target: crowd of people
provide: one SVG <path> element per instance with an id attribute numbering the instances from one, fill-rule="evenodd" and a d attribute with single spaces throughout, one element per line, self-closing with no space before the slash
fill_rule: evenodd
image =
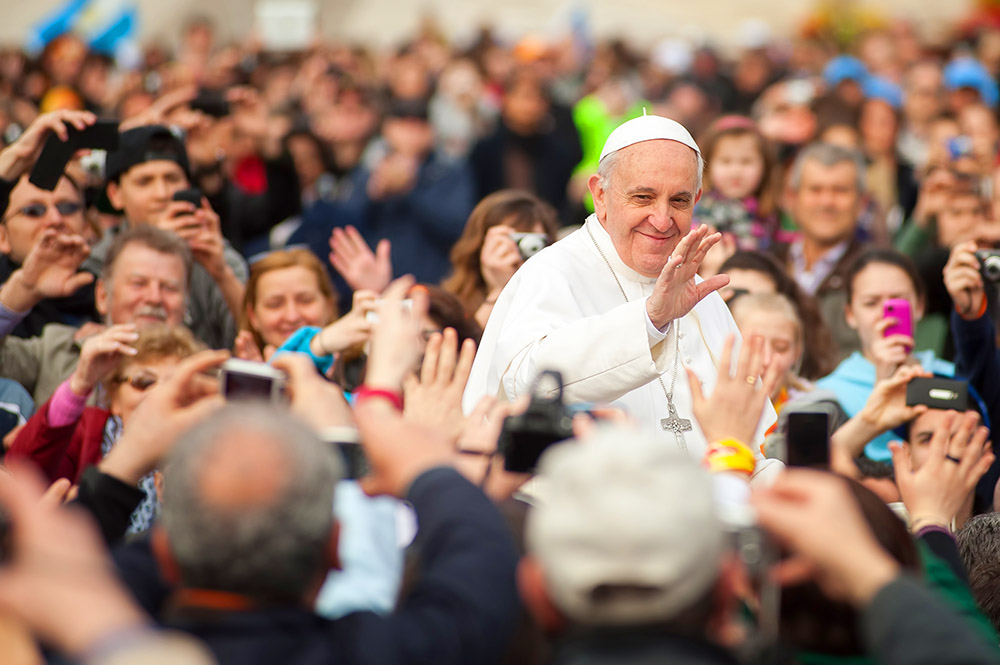
<path id="1" fill-rule="evenodd" d="M 870 29 L 844 48 L 820 33 L 721 50 L 669 40 L 645 52 L 620 41 L 499 39 L 485 29 L 474 43 L 457 48 L 427 23 L 410 43 L 389 52 L 322 42 L 301 53 L 268 53 L 251 41 L 221 45 L 210 20 L 191 18 L 175 52 L 149 45 L 138 69 L 125 69 L 69 32 L 50 41 L 36 58 L 17 50 L 0 51 L 0 572 L 0 660 L 4 663 L 775 663 L 1000 663 L 1000 470 L 990 426 L 1000 415 L 1000 114 L 1000 26 L 969 24 L 949 43 L 930 44 L 905 20 Z M 822 469 L 791 466 L 791 418 L 820 412 L 828 422 Z M 235 359 L 281 381 L 273 399 L 239 399 L 225 377 Z M 913 402 L 907 390 L 931 378 L 953 380 L 969 398 L 958 408 Z M 63 167 L 47 148 L 110 123 L 116 124 L 115 147 L 78 149 Z M 519 445 L 547 449 L 524 465 Z M 59 168 L 51 189 L 36 173 Z"/>

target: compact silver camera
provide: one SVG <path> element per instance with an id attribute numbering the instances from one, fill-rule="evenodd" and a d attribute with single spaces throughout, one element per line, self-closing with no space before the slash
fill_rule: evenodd
<path id="1" fill-rule="evenodd" d="M 511 233 L 510 237 L 515 243 L 523 260 L 526 260 L 543 249 L 548 245 L 548 240 L 547 235 L 543 233 L 524 232 L 518 233 Z"/>

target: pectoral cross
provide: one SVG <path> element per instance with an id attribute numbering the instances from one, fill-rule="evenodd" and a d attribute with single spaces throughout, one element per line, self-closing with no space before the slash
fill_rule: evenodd
<path id="1" fill-rule="evenodd" d="M 692 430 L 691 420 L 680 418 L 672 401 L 668 400 L 668 408 L 669 418 L 661 419 L 660 423 L 663 430 L 673 432 L 677 440 L 679 448 L 686 451 L 687 449 L 683 433 Z"/>

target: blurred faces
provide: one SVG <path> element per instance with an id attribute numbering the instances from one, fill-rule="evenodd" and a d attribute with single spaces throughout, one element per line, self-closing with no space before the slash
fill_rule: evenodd
<path id="1" fill-rule="evenodd" d="M 179 325 L 183 323 L 186 294 L 185 269 L 183 261 L 179 256 L 161 253 L 138 242 L 133 242 L 124 247 L 118 257 L 108 284 L 103 279 L 97 282 L 96 301 L 98 309 L 109 324 L 134 323 L 141 326 L 153 323 L 166 323 L 170 325 Z"/>
<path id="2" fill-rule="evenodd" d="M 710 169 L 711 187 L 724 197 L 731 199 L 741 199 L 755 195 L 764 176 L 765 163 L 758 147 L 757 139 L 750 134 L 724 136 L 719 139 L 713 152 Z"/>
<path id="3" fill-rule="evenodd" d="M 868 100 L 862 105 L 859 123 L 859 128 L 862 136 L 865 152 L 872 157 L 893 155 L 896 147 L 897 128 L 897 116 L 893 108 L 887 103 L 881 100 Z"/>
<path id="4" fill-rule="evenodd" d="M 258 279 L 255 307 L 247 311 L 248 320 L 267 345 L 279 346 L 302 326 L 324 326 L 329 323 L 333 313 L 332 303 L 322 294 L 316 275 L 313 271 L 300 265 L 268 271 Z"/>
<path id="5" fill-rule="evenodd" d="M 14 263 L 21 264 L 42 233 L 52 227 L 63 233 L 84 234 L 85 226 L 82 198 L 75 186 L 65 177 L 60 179 L 55 189 L 51 192 L 35 187 L 25 175 L 12 190 L 7 212 L 0 227 L 0 252 L 7 254 Z"/>
<path id="6" fill-rule="evenodd" d="M 287 147 L 292 159 L 299 178 L 301 188 L 305 190 L 311 187 L 323 173 L 324 166 L 319 146 L 313 139 L 306 135 L 299 134 L 290 136 L 287 141 Z"/>
<path id="7" fill-rule="evenodd" d="M 920 415 L 911 422 L 907 444 L 909 446 L 913 469 L 917 470 L 924 464 L 928 457 L 930 451 L 929 444 L 935 432 L 943 427 L 946 420 L 950 414 L 954 414 L 957 412 L 937 409 L 931 409 Z M 952 433 L 956 432 L 961 426 L 961 417 L 956 417 L 951 428 Z"/>
<path id="8" fill-rule="evenodd" d="M 729 285 L 720 290 L 720 295 L 728 302 L 737 292 L 744 291 L 751 294 L 770 294 L 777 293 L 777 286 L 768 274 L 756 270 L 738 269 L 732 269 L 725 272 L 730 279 Z"/>
<path id="9" fill-rule="evenodd" d="M 996 162 L 998 137 L 999 138 L 997 122 L 992 111 L 980 104 L 976 104 L 963 109 L 958 119 L 960 132 L 971 139 L 973 154 L 982 166 L 983 170 L 989 170 Z"/>
<path id="10" fill-rule="evenodd" d="M 806 240 L 822 247 L 832 247 L 850 238 L 856 229 L 861 200 L 857 182 L 857 167 L 852 162 L 842 162 L 829 167 L 816 160 L 808 160 L 803 165 L 799 189 L 793 193 L 793 210 L 795 219 Z"/>
<path id="11" fill-rule="evenodd" d="M 421 158 L 430 152 L 434 143 L 434 133 L 430 124 L 422 118 L 410 117 L 389 117 L 384 120 L 382 132 L 386 141 L 395 152 L 409 156 Z"/>
<path id="12" fill-rule="evenodd" d="M 846 305 L 846 322 L 857 331 L 861 341 L 862 350 L 866 355 L 877 335 L 876 326 L 883 318 L 883 305 L 886 300 L 900 298 L 909 301 L 914 322 L 919 320 L 923 313 L 923 305 L 918 299 L 916 288 L 905 271 L 894 265 L 882 263 L 872 263 L 859 272 L 854 278 L 852 300 Z"/>
<path id="13" fill-rule="evenodd" d="M 114 207 L 122 211 L 130 224 L 155 224 L 160 214 L 164 212 L 171 200 L 174 193 L 189 187 L 189 182 L 182 168 L 175 162 L 168 160 L 153 160 L 135 166 L 121 175 L 118 183 L 112 182 L 108 183 L 108 197 Z"/>
<path id="14" fill-rule="evenodd" d="M 940 66 L 936 63 L 924 62 L 913 66 L 908 73 L 904 81 L 904 102 L 903 109 L 906 119 L 910 124 L 922 126 L 940 113 L 942 106 L 942 74 Z"/>
<path id="15" fill-rule="evenodd" d="M 549 111 L 549 103 L 542 89 L 540 81 L 530 76 L 520 76 L 511 85 L 503 98 L 502 114 L 504 122 L 515 133 L 525 135 L 537 133 Z"/>
<path id="16" fill-rule="evenodd" d="M 697 189 L 697 161 L 695 153 L 682 143 L 666 140 L 652 140 L 638 143 L 620 150 L 605 189 L 596 175 L 590 179 L 590 189 L 594 199 L 596 216 L 609 234 L 620 258 L 629 267 L 647 277 L 657 277 L 670 255 L 682 237 L 690 231 L 694 206 L 700 198 L 702 192 Z"/>
<path id="17" fill-rule="evenodd" d="M 109 391 L 110 409 L 113 414 L 121 417 L 123 424 L 127 424 L 131 414 L 139 405 L 154 385 L 167 381 L 172 377 L 176 370 L 176 366 L 181 359 L 176 357 L 168 357 L 157 359 L 152 359 L 148 362 L 126 364 L 120 374 L 113 378 Z"/>
<path id="18" fill-rule="evenodd" d="M 747 311 L 741 310 L 737 323 L 743 338 L 748 339 L 755 335 L 761 336 L 764 340 L 764 365 L 770 367 L 772 363 L 779 369 L 779 374 L 782 378 L 771 397 L 775 398 L 788 384 L 800 362 L 803 349 L 800 342 L 801 336 L 798 323 L 772 311 Z"/>
<path id="19" fill-rule="evenodd" d="M 957 121 L 949 117 L 940 117 L 933 120 L 930 125 L 928 141 L 928 169 L 935 167 L 948 167 L 952 161 L 949 151 L 949 142 L 960 135 L 960 130 Z"/>
<path id="20" fill-rule="evenodd" d="M 950 247 L 959 242 L 975 238 L 976 232 L 982 224 L 986 222 L 987 204 L 976 193 L 953 193 L 939 212 L 937 216 L 937 228 L 939 245 Z"/>

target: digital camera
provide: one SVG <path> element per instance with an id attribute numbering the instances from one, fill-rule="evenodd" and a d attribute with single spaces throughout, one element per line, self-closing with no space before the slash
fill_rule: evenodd
<path id="1" fill-rule="evenodd" d="M 548 245 L 548 240 L 547 235 L 543 233 L 524 232 L 522 233 L 511 233 L 510 236 L 517 246 L 522 259 L 526 260 L 543 249 Z"/>
<path id="2" fill-rule="evenodd" d="M 980 263 L 982 276 L 986 282 L 994 284 L 1000 283 L 1000 250 L 989 249 L 985 250 L 980 250 L 976 251 L 976 256 Z"/>

